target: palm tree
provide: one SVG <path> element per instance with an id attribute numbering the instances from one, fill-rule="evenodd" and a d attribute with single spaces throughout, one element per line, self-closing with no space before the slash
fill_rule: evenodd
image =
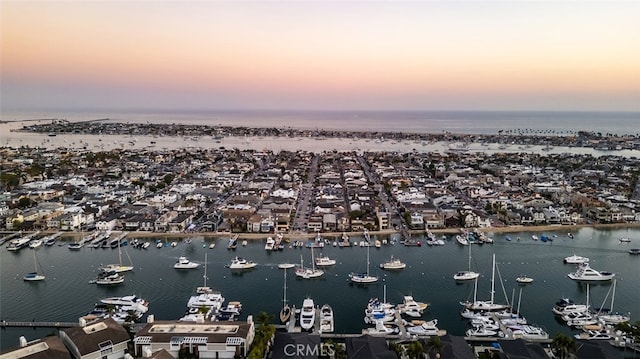
<path id="1" fill-rule="evenodd" d="M 443 348 L 443 345 L 439 336 L 432 336 L 426 343 L 426 351 L 429 355 L 430 358 L 432 353 L 433 354 L 433 358 L 438 358 L 440 357 L 440 353 Z"/>
<path id="2" fill-rule="evenodd" d="M 562 333 L 558 333 L 553 340 L 551 345 L 553 350 L 554 354 L 558 355 L 560 359 L 567 359 L 572 357 L 576 353 L 577 349 L 577 344 L 573 337 L 569 337 Z"/>
<path id="3" fill-rule="evenodd" d="M 418 359 L 423 357 L 424 352 L 425 352 L 421 342 L 419 341 L 414 341 L 409 344 L 409 346 L 407 352 L 409 358 L 414 359 Z"/>

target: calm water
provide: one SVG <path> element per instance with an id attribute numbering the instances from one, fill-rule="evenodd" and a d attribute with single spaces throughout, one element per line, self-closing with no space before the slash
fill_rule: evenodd
<path id="1" fill-rule="evenodd" d="M 173 320 L 182 316 L 188 299 L 196 287 L 203 284 L 204 267 L 190 271 L 177 271 L 171 267 L 179 256 L 185 255 L 192 260 L 203 263 L 207 253 L 209 285 L 221 291 L 227 300 L 241 300 L 244 307 L 243 317 L 265 311 L 276 316 L 282 304 L 283 288 L 283 273 L 276 264 L 287 261 L 299 263 L 301 255 L 308 266 L 312 252 L 306 248 L 269 253 L 264 251 L 264 243 L 255 241 L 233 252 L 226 249 L 227 238 L 220 238 L 214 250 L 200 239 L 194 239 L 191 244 L 181 243 L 176 247 L 156 248 L 151 246 L 147 251 L 124 247 L 136 270 L 126 275 L 126 284 L 111 288 L 88 284 L 101 264 L 117 262 L 118 255 L 116 250 L 83 248 L 79 253 L 68 250 L 66 246 L 43 247 L 36 250 L 47 277 L 44 282 L 26 283 L 21 278 L 34 267 L 32 250 L 27 248 L 15 253 L 0 247 L 0 318 L 7 320 L 74 321 L 91 310 L 99 299 L 107 296 L 136 294 L 150 301 L 150 312 L 158 319 Z M 632 321 L 640 320 L 640 256 L 632 256 L 627 253 L 628 248 L 640 247 L 640 229 L 600 230 L 585 228 L 575 232 L 575 239 L 566 238 L 568 227 L 559 227 L 557 232 L 545 232 L 548 237 L 556 233 L 559 237 L 549 244 L 531 240 L 531 233 L 509 233 L 513 241 L 507 242 L 504 234 L 494 234 L 495 244 L 472 247 L 472 268 L 482 273 L 478 286 L 478 299 L 490 299 L 491 255 L 496 254 L 499 275 L 509 299 L 522 288 L 521 311 L 529 321 L 546 327 L 550 334 L 571 331 L 556 321 L 550 310 L 555 301 L 561 297 L 569 297 L 578 302 L 586 301 L 586 286 L 572 281 L 565 276 L 574 268 L 561 262 L 564 257 L 575 254 L 591 257 L 592 268 L 617 272 L 617 285 L 614 309 L 623 312 L 632 311 Z M 451 277 L 455 272 L 467 268 L 468 250 L 452 241 L 441 247 L 407 247 L 397 244 L 370 249 L 371 271 L 383 277 L 379 283 L 363 287 L 348 284 L 347 273 L 366 270 L 366 249 L 355 247 L 349 248 L 327 247 L 321 251 L 339 262 L 336 266 L 327 270 L 323 279 L 314 280 L 298 280 L 290 270 L 287 280 L 288 302 L 299 307 L 308 295 L 318 304 L 328 303 L 332 305 L 337 316 L 336 331 L 343 333 L 359 332 L 364 328 L 363 311 L 369 297 L 383 297 L 386 286 L 387 300 L 396 303 L 401 301 L 403 295 L 413 295 L 416 300 L 432 304 L 423 318 L 438 318 L 441 327 L 456 335 L 462 335 L 468 324 L 459 317 L 460 306 L 458 301 L 472 298 L 473 284 L 456 284 Z M 20 334 L 32 339 L 46 335 L 52 329 L 8 329 L 0 331 L 1 348 L 16 346 Z M 225 266 L 235 254 L 260 263 L 256 269 L 239 275 L 231 273 Z M 377 266 L 392 255 L 408 263 L 408 268 L 400 272 L 382 272 Z M 610 288 L 610 284 L 591 285 L 590 298 L 593 306 L 600 307 Z M 517 286 L 514 279 L 521 274 L 527 274 L 536 280 L 528 286 Z M 496 286 L 496 301 L 503 302 L 505 297 L 499 282 Z M 619 244 L 620 237 L 631 237 L 632 243 Z M 610 297 L 605 306 L 610 307 Z"/>

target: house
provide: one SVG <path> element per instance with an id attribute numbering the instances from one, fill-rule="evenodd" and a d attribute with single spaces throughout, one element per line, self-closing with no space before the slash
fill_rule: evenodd
<path id="1" fill-rule="evenodd" d="M 329 354 L 332 348 L 326 348 L 322 347 L 320 336 L 307 333 L 292 333 L 276 332 L 270 356 L 271 359 L 283 359 L 287 358 L 294 359 L 310 359 L 319 358 L 320 355 L 325 354 Z"/>
<path id="2" fill-rule="evenodd" d="M 246 355 L 255 335 L 255 328 L 251 315 L 246 322 L 240 321 L 194 322 L 168 321 L 155 321 L 152 316 L 148 322 L 136 335 L 134 339 L 134 356 L 139 357 L 150 357 L 158 351 L 165 350 L 174 358 L 178 358 L 182 354 L 190 354 L 202 358 L 216 358 L 220 359 L 242 357 Z"/>
<path id="3" fill-rule="evenodd" d="M 353 359 L 397 359 L 398 357 L 395 352 L 389 349 L 385 338 L 371 336 L 369 335 L 363 335 L 363 336 L 352 338 L 346 338 L 345 342 L 348 358 Z"/>
<path id="4" fill-rule="evenodd" d="M 60 338 L 71 354 L 71 358 L 78 359 L 101 358 L 124 358 L 130 338 L 128 333 L 123 326 L 117 323 L 114 319 L 110 318 L 96 321 L 89 324 L 82 318 L 80 320 L 80 326 L 71 328 L 64 329 L 60 331 Z"/>
<path id="5" fill-rule="evenodd" d="M 71 354 L 59 337 L 55 336 L 48 336 L 41 339 L 38 339 L 28 342 L 25 337 L 20 337 L 20 343 L 19 347 L 10 349 L 0 353 L 0 359 L 18 359 L 22 358 L 35 359 L 68 359 L 72 358 Z"/>

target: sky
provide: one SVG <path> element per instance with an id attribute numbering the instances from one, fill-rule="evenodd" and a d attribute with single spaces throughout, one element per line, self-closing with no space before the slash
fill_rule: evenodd
<path id="1" fill-rule="evenodd" d="M 311 1 L 41 1 L 0 1 L 0 103 L 2 111 L 63 109 L 176 110 L 236 109 L 241 110 L 523 110 L 640 111 L 640 2 L 604 1 Z"/>

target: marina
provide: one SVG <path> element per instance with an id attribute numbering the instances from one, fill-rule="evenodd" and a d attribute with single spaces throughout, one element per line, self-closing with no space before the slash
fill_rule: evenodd
<path id="1" fill-rule="evenodd" d="M 281 252 L 264 252 L 264 241 L 249 240 L 247 246 L 227 251 L 228 235 L 214 240 L 220 244 L 212 250 L 200 240 L 179 240 L 176 246 L 150 250 L 127 248 L 136 269 L 127 273 L 124 283 L 114 286 L 91 286 L 86 283 L 97 275 L 102 263 L 113 261 L 115 249 L 93 248 L 86 246 L 78 251 L 70 251 L 64 246 L 44 246 L 36 249 L 47 273 L 47 281 L 26 284 L 22 279 L 23 274 L 33 270 L 33 255 L 27 249 L 16 252 L 0 249 L 3 311 L 1 319 L 9 322 L 77 322 L 100 298 L 123 296 L 134 294 L 149 301 L 149 312 L 159 319 L 176 320 L 184 316 L 184 308 L 195 288 L 202 285 L 203 267 L 207 263 L 208 285 L 228 298 L 242 302 L 242 317 L 264 311 L 276 317 L 282 308 L 283 274 L 278 266 L 290 257 L 300 256 L 311 257 L 311 249 L 289 245 Z M 409 247 L 389 241 L 378 250 L 370 252 L 371 274 L 380 276 L 380 282 L 365 285 L 350 283 L 348 274 L 362 267 L 368 247 L 325 247 L 322 253 L 336 260 L 336 265 L 326 268 L 324 277 L 313 280 L 304 280 L 288 275 L 286 286 L 287 303 L 299 308 L 306 297 L 313 298 L 319 309 L 324 304 L 330 304 L 334 314 L 334 336 L 358 334 L 370 327 L 362 319 L 363 306 L 372 298 L 385 296 L 390 303 L 401 304 L 406 294 L 430 304 L 418 319 L 423 321 L 438 320 L 438 328 L 454 335 L 464 335 L 470 327 L 467 319 L 461 317 L 458 301 L 471 300 L 475 283 L 451 281 L 451 276 L 468 265 L 468 248 L 459 244 L 450 235 L 444 246 Z M 576 252 L 588 257 L 594 266 L 616 273 L 615 309 L 621 312 L 631 312 L 631 321 L 638 320 L 637 299 L 640 295 L 637 275 L 638 257 L 629 254 L 627 246 L 620 246 L 618 239 L 623 235 L 633 238 L 640 236 L 638 229 L 599 230 L 586 227 L 574 231 L 574 240 L 561 234 L 565 227 L 558 227 L 558 237 L 553 242 L 504 240 L 505 234 L 491 234 L 497 241 L 492 245 L 474 246 L 472 266 L 479 269 L 478 298 L 488 298 L 492 255 L 496 254 L 500 276 L 496 275 L 496 282 L 504 282 L 506 294 L 496 288 L 496 301 L 510 301 L 519 286 L 513 279 L 525 272 L 536 281 L 522 288 L 520 310 L 529 322 L 543 327 L 551 337 L 559 332 L 575 335 L 580 332 L 558 321 L 551 310 L 556 299 L 567 297 L 579 302 L 585 297 L 586 285 L 565 277 L 576 265 L 563 263 L 565 258 Z M 236 256 L 251 258 L 260 264 L 250 271 L 230 271 L 224 267 Z M 590 285 L 590 298 L 598 305 L 607 295 L 613 283 L 604 282 Z M 402 258 L 407 265 L 403 271 L 384 271 L 378 266 L 391 258 Z M 184 254 L 201 267 L 187 271 L 177 271 L 171 266 Z M 17 328 L 7 328 L 0 333 L 3 343 L 14 343 L 22 332 Z M 509 233 L 513 237 L 530 238 L 532 233 Z M 336 289 L 349 294 L 341 298 L 334 295 Z M 360 242 L 363 238 L 353 234 L 351 240 Z M 256 287 L 262 293 L 259 301 L 255 297 Z M 372 240 L 388 238 L 372 234 Z M 55 312 L 45 309 L 55 307 Z M 154 238 L 142 240 L 153 242 Z"/>

